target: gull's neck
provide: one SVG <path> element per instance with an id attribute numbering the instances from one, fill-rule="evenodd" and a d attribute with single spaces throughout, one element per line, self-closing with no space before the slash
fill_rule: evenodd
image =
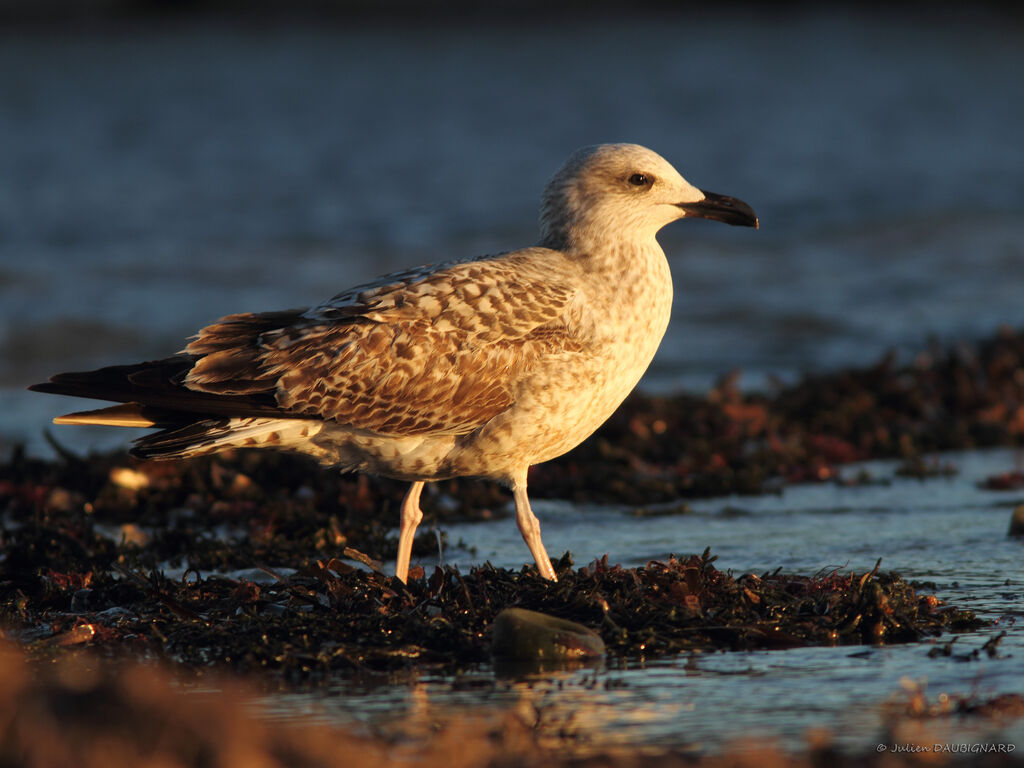
<path id="1" fill-rule="evenodd" d="M 630 274 L 638 268 L 647 272 L 646 261 L 664 259 L 665 255 L 653 233 L 615 231 L 610 233 L 604 228 L 599 234 L 590 228 L 577 227 L 570 230 L 545 232 L 539 244 L 544 247 L 563 252 L 572 259 L 585 264 L 588 271 L 598 271 L 613 274 Z"/>

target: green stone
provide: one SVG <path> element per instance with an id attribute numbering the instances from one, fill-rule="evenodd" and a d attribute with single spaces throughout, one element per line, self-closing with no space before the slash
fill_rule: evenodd
<path id="1" fill-rule="evenodd" d="M 605 654 L 605 645 L 600 636 L 593 630 L 581 624 L 541 613 L 518 608 L 510 608 L 502 611 L 495 617 L 492 635 L 492 652 L 495 657 L 510 659 L 579 659 L 596 657 Z"/>

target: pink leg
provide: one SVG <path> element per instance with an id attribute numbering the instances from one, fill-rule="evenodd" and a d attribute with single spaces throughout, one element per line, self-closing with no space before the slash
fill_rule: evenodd
<path id="1" fill-rule="evenodd" d="M 403 500 L 401 509 L 400 532 L 399 544 L 395 571 L 396 577 L 404 583 L 407 579 L 412 545 L 415 532 L 422 519 L 422 512 L 419 507 L 419 498 L 424 485 L 424 481 L 417 481 L 412 484 Z"/>
<path id="2" fill-rule="evenodd" d="M 553 581 L 558 581 L 555 572 L 541 538 L 540 523 L 530 507 L 524 478 L 520 481 L 514 482 L 513 487 L 517 524 L 525 542 L 533 555 L 539 572 L 543 578 Z"/>

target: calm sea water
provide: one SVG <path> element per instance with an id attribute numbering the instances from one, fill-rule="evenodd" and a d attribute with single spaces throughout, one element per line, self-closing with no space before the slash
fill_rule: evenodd
<path id="1" fill-rule="evenodd" d="M 891 346 L 911 354 L 933 335 L 945 341 L 978 338 L 1002 324 L 1024 326 L 1024 83 L 1024 27 L 1018 18 L 930 13 L 926 18 L 853 11 L 745 10 L 739 13 L 512 23 L 203 25 L 185 19 L 82 30 L 0 32 L 0 441 L 43 449 L 40 432 L 54 414 L 80 405 L 22 391 L 25 385 L 59 371 L 161 356 L 180 349 L 186 336 L 225 313 L 309 305 L 385 270 L 528 245 L 536 238 L 537 197 L 548 176 L 579 145 L 608 141 L 642 142 L 668 157 L 695 185 L 746 199 L 762 217 L 760 232 L 695 221 L 673 225 L 660 237 L 672 264 L 677 299 L 667 339 L 642 386 L 652 390 L 701 389 L 726 371 L 741 367 L 747 387 L 804 371 L 870 362 Z M 481 669 L 481 686 L 427 676 L 403 685 L 379 687 L 339 680 L 336 695 L 272 697 L 265 714 L 387 726 L 416 705 L 426 714 L 531 705 L 595 745 L 656 743 L 703 749 L 761 732 L 795 744 L 809 725 L 827 725 L 860 749 L 882 731 L 882 702 L 900 692 L 898 677 L 927 678 L 929 692 L 982 693 L 1024 690 L 1024 641 L 1013 627 L 999 658 L 968 662 L 926 658 L 927 646 L 704 655 L 515 682 Z M 615 509 L 586 510 L 538 502 L 550 550 L 631 563 L 711 546 L 726 569 L 813 572 L 826 566 L 869 570 L 880 555 L 885 567 L 940 584 L 940 594 L 992 617 L 1020 617 L 1022 546 L 1004 537 L 1010 499 L 975 490 L 975 477 L 1016 462 L 1008 453 L 957 457 L 963 471 L 956 479 L 857 489 L 801 488 L 777 498 L 707 501 L 688 517 L 636 520 Z M 449 530 L 478 551 L 455 558 L 519 566 L 525 552 L 511 521 Z M 125 432 L 62 429 L 58 438 L 76 450 L 125 444 Z M 949 726 L 976 738 L 1017 738 L 1022 732 L 958 721 Z M 992 633 L 962 638 L 962 651 L 981 645 Z"/>
<path id="2" fill-rule="evenodd" d="M 805 370 L 873 361 L 889 346 L 919 350 L 929 335 L 968 340 L 1004 324 L 1024 325 L 1024 148 L 1019 128 L 1024 122 L 1024 27 L 1019 19 L 970 15 L 884 16 L 861 11 L 746 10 L 742 13 L 575 19 L 569 27 L 538 22 L 344 25 L 213 26 L 182 19 L 82 31 L 0 31 L 0 397 L 0 436 L 38 443 L 40 426 L 66 406 L 56 398 L 25 394 L 22 387 L 53 372 L 165 355 L 180 349 L 186 336 L 225 313 L 306 306 L 386 270 L 534 243 L 539 193 L 547 178 L 576 146 L 605 141 L 634 141 L 657 149 L 698 186 L 743 198 L 758 210 L 763 228 L 756 232 L 703 221 L 678 223 L 662 233 L 677 293 L 671 329 L 643 386 L 652 389 L 702 388 L 726 371 L 741 367 L 750 386 Z M 97 433 L 63 429 L 60 437 L 76 448 L 96 444 Z"/>

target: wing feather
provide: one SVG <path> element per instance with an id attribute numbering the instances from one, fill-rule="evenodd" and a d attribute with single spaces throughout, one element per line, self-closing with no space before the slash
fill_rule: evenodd
<path id="1" fill-rule="evenodd" d="M 201 331 L 185 352 L 200 357 L 184 381 L 189 388 L 209 393 L 242 394 L 273 390 L 280 410 L 290 414 L 327 419 L 379 434 L 469 433 L 509 407 L 516 398 L 515 383 L 547 356 L 571 354 L 580 348 L 577 288 L 552 282 L 544 257 L 562 258 L 545 249 L 532 249 L 485 260 L 452 264 L 444 268 L 413 270 L 346 292 L 300 316 L 231 316 Z"/>

